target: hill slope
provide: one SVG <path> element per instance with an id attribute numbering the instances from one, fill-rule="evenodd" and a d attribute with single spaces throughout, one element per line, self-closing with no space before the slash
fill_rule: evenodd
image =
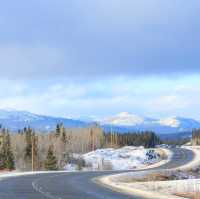
<path id="1" fill-rule="evenodd" d="M 55 128 L 56 124 L 61 123 L 66 127 L 72 128 L 77 127 L 85 127 L 89 125 L 89 123 L 83 122 L 79 120 L 76 120 L 67 118 L 57 117 L 45 116 L 31 113 L 26 111 L 6 110 L 1 109 L 0 112 L 0 124 L 4 127 L 8 128 L 13 131 L 16 131 L 25 127 L 29 126 L 38 130 L 44 131 L 51 130 Z"/>

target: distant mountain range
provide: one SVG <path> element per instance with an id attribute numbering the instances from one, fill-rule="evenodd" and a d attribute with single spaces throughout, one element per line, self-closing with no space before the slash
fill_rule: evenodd
<path id="1" fill-rule="evenodd" d="M 55 129 L 56 125 L 57 124 L 62 122 L 65 127 L 72 128 L 81 127 L 85 127 L 89 125 L 89 123 L 78 120 L 68 118 L 58 117 L 46 116 L 35 114 L 25 111 L 19 111 L 7 109 L 0 109 L 0 124 L 4 127 L 8 128 L 12 131 L 16 131 L 20 129 L 22 129 L 29 126 L 37 130 L 43 131 L 47 131 Z"/>
<path id="2" fill-rule="evenodd" d="M 190 132 L 195 128 L 200 128 L 200 121 L 194 120 L 194 119 L 179 117 L 175 117 L 160 119 L 156 119 L 145 117 L 143 117 L 125 112 L 123 112 L 114 116 L 106 118 L 102 121 L 102 125 L 104 129 L 108 130 L 112 128 L 113 131 L 126 132 L 134 130 L 135 131 L 139 131 L 150 130 L 155 132 L 159 134 L 168 134 L 175 133 Z"/>
<path id="3" fill-rule="evenodd" d="M 77 119 L 58 117 L 46 116 L 35 114 L 25 111 L 19 111 L 7 109 L 0 109 L 0 124 L 4 127 L 8 128 L 13 131 L 24 128 L 25 126 L 29 126 L 38 130 L 46 132 L 54 129 L 57 123 L 63 123 L 65 127 L 70 128 L 82 127 L 86 127 L 90 126 L 94 124 L 94 122 L 98 122 L 101 127 L 107 132 L 111 130 L 116 131 L 121 133 L 133 131 L 139 131 L 150 130 L 155 132 L 159 134 L 171 134 L 187 132 L 191 132 L 195 128 L 200 128 L 200 122 L 194 119 L 178 117 L 174 117 L 162 119 L 156 119 L 145 117 L 143 117 L 126 112 L 119 113 L 119 114 L 96 121 L 89 117 Z"/>

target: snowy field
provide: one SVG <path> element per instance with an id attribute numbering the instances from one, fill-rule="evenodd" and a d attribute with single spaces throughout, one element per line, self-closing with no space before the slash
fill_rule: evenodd
<path id="1" fill-rule="evenodd" d="M 90 152 L 82 156 L 88 166 L 94 169 L 105 169 L 120 170 L 124 170 L 140 168 L 144 167 L 144 166 L 152 164 L 159 161 L 160 159 L 159 155 L 154 151 L 156 150 L 145 149 L 142 147 L 134 147 L 128 146 L 123 148 L 115 149 L 110 148 L 106 149 L 99 149 L 95 151 Z"/>
<path id="2" fill-rule="evenodd" d="M 136 169 L 140 169 L 153 164 L 157 163 L 162 159 L 160 154 L 156 148 L 156 150 L 152 149 L 146 149 L 142 147 L 139 147 L 127 146 L 122 148 L 116 149 L 111 148 L 101 149 L 96 150 L 79 156 L 80 157 L 85 161 L 85 168 L 83 169 L 94 170 L 125 170 Z M 67 170 L 75 168 L 71 165 L 66 165 L 65 169 Z M 75 155 L 76 157 L 79 155 Z"/>

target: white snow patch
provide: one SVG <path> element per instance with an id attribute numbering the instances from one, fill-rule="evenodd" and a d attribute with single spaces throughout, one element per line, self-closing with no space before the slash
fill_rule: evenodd
<path id="1" fill-rule="evenodd" d="M 180 125 L 180 121 L 175 118 L 164 118 L 166 119 L 162 119 L 155 122 L 161 125 L 167 126 L 175 128 L 178 128 Z"/>
<path id="2" fill-rule="evenodd" d="M 133 114 L 131 114 L 127 112 L 122 112 L 120 113 L 115 116 L 109 117 L 102 120 L 102 123 L 106 124 L 119 125 L 128 126 L 132 126 L 140 124 L 144 122 L 144 118 L 141 117 Z"/>
<path id="3" fill-rule="evenodd" d="M 127 183 L 111 182 L 114 187 L 122 189 L 128 193 L 135 192 L 135 193 L 139 193 L 140 196 L 147 196 L 147 198 L 162 199 L 169 199 L 167 198 L 174 199 L 183 199 L 183 197 L 176 196 L 176 194 L 187 193 L 199 193 L 200 187 L 200 179 L 187 179 L 185 180 L 181 180 L 161 181 L 155 181 L 143 182 L 131 183 Z"/>
<path id="4" fill-rule="evenodd" d="M 192 151 L 194 154 L 194 158 L 187 164 L 179 167 L 176 169 L 182 170 L 186 170 L 193 169 L 199 166 L 200 166 L 200 146 L 182 146 L 182 148 L 185 148 Z"/>
<path id="5" fill-rule="evenodd" d="M 128 146 L 123 148 L 115 149 L 111 148 L 103 149 L 99 149 L 88 153 L 83 155 L 82 158 L 85 160 L 86 164 L 94 170 L 98 169 L 101 170 L 125 170 L 142 168 L 145 166 L 150 165 L 159 161 L 160 159 L 158 155 L 155 150 L 151 149 L 145 149 L 142 147 L 136 147 Z"/>
<path id="6" fill-rule="evenodd" d="M 66 171 L 77 171 L 77 165 L 75 164 L 66 164 L 64 168 Z"/>
<path id="7" fill-rule="evenodd" d="M 17 171 L 14 171 L 10 172 L 0 172 L 0 180 L 2 180 L 8 178 L 18 177 L 23 176 L 31 175 L 44 174 L 52 174 L 56 173 L 54 174 L 60 173 L 75 172 L 73 171 L 35 171 L 23 172 Z"/>

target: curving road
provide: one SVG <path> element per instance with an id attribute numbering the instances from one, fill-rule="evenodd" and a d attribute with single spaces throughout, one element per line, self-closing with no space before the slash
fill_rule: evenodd
<path id="1" fill-rule="evenodd" d="M 25 176 L 8 178 L 0 181 L 0 199 L 140 199 L 137 197 L 131 196 L 116 192 L 101 186 L 93 182 L 91 179 L 102 175 L 118 173 L 120 172 L 109 172 L 85 172 L 65 173 L 67 172 L 59 173 L 40 174 Z M 186 149 L 176 148 L 177 149 L 172 149 L 174 153 L 172 160 L 168 163 L 156 169 L 168 169 L 183 165 L 189 162 L 193 159 L 193 155 L 192 151 Z"/>

